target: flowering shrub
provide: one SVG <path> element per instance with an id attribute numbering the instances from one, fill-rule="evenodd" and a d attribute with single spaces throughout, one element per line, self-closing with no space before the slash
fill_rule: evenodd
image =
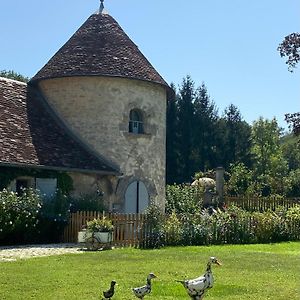
<path id="1" fill-rule="evenodd" d="M 14 192 L 10 192 L 4 189 L 3 191 L 0 191 L 0 244 L 16 244 L 42 242 L 58 242 L 63 229 L 68 221 L 69 209 L 69 199 L 59 191 L 56 194 L 52 199 L 47 199 L 43 201 L 37 191 L 33 189 L 25 189 L 21 196 Z"/>
<path id="2" fill-rule="evenodd" d="M 265 212 L 251 212 L 243 210 L 237 207 L 232 206 L 225 210 L 213 210 L 206 209 L 194 214 L 175 214 L 175 212 L 165 217 L 159 221 L 160 226 L 156 226 L 156 235 L 161 237 L 160 241 L 161 245 L 190 245 L 233 244 L 266 243 L 294 240 L 300 240 L 300 206 L 298 206 L 288 209 L 282 207 L 274 211 L 269 210 Z"/>
<path id="3" fill-rule="evenodd" d="M 200 210 L 203 204 L 203 191 L 196 186 L 180 185 L 173 184 L 175 185 L 168 185 L 166 188 L 166 213 L 171 214 L 174 210 L 179 214 L 183 213 L 186 214 L 190 213 L 192 214 Z"/>
<path id="4" fill-rule="evenodd" d="M 23 241 L 30 240 L 36 229 L 38 222 L 38 218 L 37 218 L 41 208 L 41 200 L 37 194 L 31 189 L 25 190 L 23 194 L 20 196 L 13 192 L 10 192 L 4 189 L 3 191 L 0 191 L 0 243 L 19 243 Z"/>
<path id="5" fill-rule="evenodd" d="M 87 224 L 86 228 L 88 231 L 95 232 L 112 232 L 114 228 L 112 221 L 103 216 L 102 218 L 95 219 L 91 221 L 88 221 Z"/>

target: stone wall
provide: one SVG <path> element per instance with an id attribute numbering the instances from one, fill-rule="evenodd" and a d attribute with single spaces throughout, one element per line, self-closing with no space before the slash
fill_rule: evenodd
<path id="1" fill-rule="evenodd" d="M 122 210 L 126 185 L 135 180 L 142 180 L 148 188 L 150 198 L 163 206 L 165 193 L 165 161 L 166 117 L 166 89 L 160 85 L 148 82 L 121 78 L 98 77 L 70 77 L 44 80 L 39 83 L 41 89 L 47 101 L 70 129 L 83 141 L 99 154 L 115 166 L 119 167 L 124 176 L 110 180 L 114 197 L 110 196 L 110 205 L 117 202 Z M 144 134 L 134 134 L 128 132 L 129 124 L 129 111 L 135 108 L 142 112 L 144 123 Z"/>

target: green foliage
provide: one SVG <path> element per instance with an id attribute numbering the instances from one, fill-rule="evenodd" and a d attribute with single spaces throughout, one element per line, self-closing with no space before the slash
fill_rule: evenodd
<path id="1" fill-rule="evenodd" d="M 250 150 L 251 146 L 251 128 L 242 118 L 238 108 L 232 104 L 226 109 L 223 118 L 218 117 L 218 110 L 214 102 L 209 95 L 206 85 L 203 83 L 196 89 L 195 84 L 190 76 L 186 76 L 183 80 L 175 96 L 167 101 L 167 182 L 169 184 L 190 182 L 194 173 L 201 171 L 202 172 L 221 166 L 227 168 L 232 163 L 243 163 L 249 168 L 252 162 Z"/>
<path id="2" fill-rule="evenodd" d="M 179 90 L 177 104 L 177 110 L 178 108 L 177 116 L 178 118 L 176 131 L 178 139 L 178 143 L 177 150 L 180 155 L 175 163 L 177 167 L 180 171 L 176 182 L 181 182 L 190 181 L 191 177 L 193 173 L 193 163 L 191 157 L 192 150 L 193 146 L 193 120 L 194 108 L 193 103 L 195 95 L 194 82 L 190 76 L 186 76 L 183 80 Z"/>
<path id="3" fill-rule="evenodd" d="M 41 200 L 38 195 L 31 189 L 25 190 L 21 197 L 16 194 L 17 193 L 7 191 L 5 189 L 1 192 L 0 190 L 0 243 L 18 243 L 30 240 L 32 234 L 36 231 L 36 227 L 38 223 L 38 215 L 41 209 Z"/>
<path id="4" fill-rule="evenodd" d="M 95 219 L 87 222 L 86 229 L 91 232 L 112 232 L 114 228 L 114 227 L 111 220 L 110 220 L 104 216 L 101 218 Z"/>
<path id="5" fill-rule="evenodd" d="M 21 196 L 13 192 L 9 192 L 4 189 L 0 194 L 0 244 L 8 244 L 42 242 L 58 242 L 63 229 L 68 221 L 69 213 L 69 199 L 62 192 L 58 190 L 55 196 L 51 199 L 42 199 L 37 191 L 32 189 L 25 189 Z"/>
<path id="6" fill-rule="evenodd" d="M 287 209 L 286 216 L 287 218 L 291 220 L 298 221 L 299 223 L 300 219 L 300 205 L 296 205 L 298 206 L 293 207 L 288 210 Z"/>
<path id="7" fill-rule="evenodd" d="M 219 120 L 218 127 L 218 131 L 220 142 L 219 152 L 218 154 L 219 158 L 219 162 L 225 169 L 229 168 L 231 164 L 236 164 L 241 163 L 249 167 L 250 167 L 252 163 L 251 151 L 251 126 L 244 121 L 243 120 L 240 112 L 237 107 L 232 104 L 225 109 L 223 117 Z"/>
<path id="8" fill-rule="evenodd" d="M 193 167 L 193 174 L 199 170 L 204 171 L 216 167 L 217 161 L 217 157 L 216 153 L 217 149 L 217 123 L 218 119 L 217 110 L 214 102 L 209 95 L 206 85 L 203 82 L 196 90 L 193 104 L 194 110 L 194 115 L 190 118 L 192 118 L 192 151 L 191 156 Z"/>
<path id="9" fill-rule="evenodd" d="M 261 118 L 255 122 L 252 128 L 252 146 L 253 164 L 250 170 L 243 164 L 236 164 L 232 165 L 230 170 L 231 176 L 227 184 L 227 191 L 232 195 L 243 195 L 262 196 L 264 197 L 272 195 L 292 196 L 296 196 L 298 192 L 297 185 L 297 176 L 298 172 L 296 171 L 289 174 L 289 162 L 284 154 L 288 152 L 288 149 L 283 147 L 280 140 L 281 131 L 275 118 L 271 121 Z"/>
<path id="10" fill-rule="evenodd" d="M 174 90 L 174 94 L 169 94 L 167 99 L 166 126 L 166 176 L 167 174 L 166 180 L 169 185 L 175 183 L 179 175 L 179 171 L 177 167 L 178 157 L 179 159 L 178 146 L 178 142 L 177 127 L 178 119 L 177 98 L 175 92 L 175 88 L 174 84 L 171 84 L 171 88 Z"/>
<path id="11" fill-rule="evenodd" d="M 168 185 L 166 188 L 166 213 L 171 215 L 173 211 L 180 214 L 185 213 L 192 214 L 200 210 L 201 210 L 203 202 L 203 191 L 196 186 L 182 185 L 178 185 Z"/>
<path id="12" fill-rule="evenodd" d="M 10 70 L 1 70 L 0 73 L 0 77 L 3 77 L 16 80 L 19 81 L 27 83 L 30 79 L 29 77 L 26 77 L 14 71 Z"/>
<path id="13" fill-rule="evenodd" d="M 69 217 L 70 207 L 70 198 L 66 195 L 60 190 L 58 189 L 53 197 L 44 200 L 43 203 L 40 215 L 43 218 L 58 221 L 67 222 Z"/>
<path id="14" fill-rule="evenodd" d="M 174 211 L 173 211 L 169 217 L 166 220 L 163 226 L 163 230 L 165 234 L 166 238 L 167 242 L 168 240 L 168 245 L 179 245 L 181 241 L 182 231 L 182 227 L 181 222 Z"/>
<path id="15" fill-rule="evenodd" d="M 256 176 L 261 175 L 269 174 L 273 177 L 280 176 L 284 176 L 288 173 L 288 168 L 287 161 L 284 159 L 282 150 L 280 144 L 280 137 L 281 131 L 275 118 L 270 121 L 259 117 L 259 121 L 254 122 L 252 129 L 252 153 L 254 157 L 254 168 Z"/>
<path id="16" fill-rule="evenodd" d="M 227 183 L 227 192 L 231 195 L 236 195 L 234 196 L 242 195 L 246 195 L 250 192 L 250 188 L 252 184 L 253 176 L 253 172 L 246 167 L 243 163 L 237 163 L 239 164 L 231 165 L 231 167 L 230 171 L 231 175 L 230 178 Z"/>
<path id="17" fill-rule="evenodd" d="M 80 211 L 107 211 L 107 208 L 104 202 L 103 195 L 101 192 L 95 192 L 97 193 L 92 193 L 84 195 L 82 195 L 79 197 L 73 198 L 71 202 L 72 205 L 71 208 L 73 212 Z"/>
<path id="18" fill-rule="evenodd" d="M 145 220 L 143 224 L 142 225 L 143 240 L 140 246 L 142 248 L 149 248 L 151 249 L 156 248 L 160 248 L 162 245 L 163 247 L 164 235 L 163 227 L 164 223 L 164 215 L 161 208 L 157 205 L 155 203 L 151 203 L 151 205 L 146 209 L 145 216 Z"/>
<path id="19" fill-rule="evenodd" d="M 300 169 L 300 147 L 299 138 L 291 134 L 289 134 L 284 136 L 281 140 L 282 149 L 284 158 L 288 161 L 289 169 L 292 170 Z"/>
<path id="20" fill-rule="evenodd" d="M 291 73 L 294 70 L 299 62 L 300 58 L 300 33 L 295 32 L 286 36 L 282 42 L 279 45 L 277 49 L 282 57 L 284 57 L 287 59 L 286 64 L 288 65 L 288 69 Z"/>
<path id="21" fill-rule="evenodd" d="M 234 206 L 224 210 L 219 209 L 215 210 L 211 208 L 192 212 L 176 213 L 175 209 L 170 214 L 157 218 L 157 214 L 153 210 L 149 216 L 155 228 L 155 236 L 159 238 L 160 245 L 201 245 L 224 244 L 239 244 L 275 242 L 293 240 L 300 240 L 300 234 L 299 230 L 300 222 L 300 206 L 288 209 L 281 207 L 276 209 L 276 211 L 254 212 L 246 211 Z M 151 234 L 145 239 L 149 238 L 153 243 L 153 237 Z M 148 229 L 144 228 L 145 232 Z"/>
<path id="22" fill-rule="evenodd" d="M 11 181 L 19 177 L 24 176 L 39 178 L 57 178 L 57 183 L 59 191 L 60 189 L 64 194 L 68 194 L 73 188 L 73 182 L 71 177 L 67 173 L 63 172 L 59 172 L 50 170 L 34 169 L 28 168 L 8 167 L 0 166 L 0 190 L 7 188 L 7 187 Z"/>

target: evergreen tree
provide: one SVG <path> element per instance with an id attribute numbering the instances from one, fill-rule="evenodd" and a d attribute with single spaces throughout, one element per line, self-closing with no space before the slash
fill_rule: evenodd
<path id="1" fill-rule="evenodd" d="M 178 170 L 179 172 L 178 163 L 178 147 L 177 128 L 178 124 L 177 119 L 178 112 L 177 111 L 177 101 L 176 88 L 172 82 L 171 87 L 175 94 L 169 94 L 167 101 L 167 112 L 166 137 L 167 135 L 166 144 L 166 178 L 167 184 L 172 184 L 178 182 Z"/>
<path id="2" fill-rule="evenodd" d="M 193 118 L 194 110 L 193 103 L 195 95 L 194 83 L 190 76 L 186 76 L 183 80 L 182 84 L 179 89 L 178 100 L 178 124 L 177 128 L 178 146 L 178 164 L 179 172 L 178 181 L 183 182 L 190 181 L 193 175 L 193 164 L 191 159 L 193 136 Z"/>
<path id="3" fill-rule="evenodd" d="M 220 121 L 219 125 L 219 129 L 222 133 L 222 147 L 220 147 L 222 150 L 221 156 L 222 166 L 228 169 L 232 163 L 242 163 L 249 168 L 251 165 L 251 126 L 246 122 L 242 120 L 242 117 L 240 112 L 236 106 L 231 103 L 225 110 L 223 116 Z"/>
<path id="4" fill-rule="evenodd" d="M 194 104 L 193 132 L 193 147 L 192 151 L 193 165 L 194 167 L 193 172 L 200 171 L 198 170 L 205 171 L 212 168 L 217 167 L 216 150 L 216 124 L 218 119 L 217 112 L 214 102 L 210 98 L 208 94 L 207 89 L 203 82 L 202 85 L 197 89 Z"/>

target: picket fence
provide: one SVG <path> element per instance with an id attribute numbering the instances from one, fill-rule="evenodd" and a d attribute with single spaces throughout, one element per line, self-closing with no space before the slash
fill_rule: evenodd
<path id="1" fill-rule="evenodd" d="M 86 224 L 88 220 L 89 221 L 99 218 L 106 217 L 112 221 L 114 226 L 113 239 L 113 244 L 116 246 L 128 246 L 137 247 L 142 242 L 143 236 L 143 227 L 145 215 L 141 214 L 123 214 L 103 213 L 95 211 L 80 211 L 78 212 L 70 214 L 69 223 L 65 228 L 62 238 L 62 242 L 69 243 L 77 243 L 78 233 Z"/>
<path id="2" fill-rule="evenodd" d="M 248 211 L 256 211 L 263 212 L 267 210 L 271 210 L 275 211 L 278 207 L 290 208 L 300 204 L 300 198 L 287 198 L 281 199 L 273 197 L 258 198 L 250 197 L 230 197 L 226 196 L 224 199 L 225 204 L 228 206 L 234 205 Z"/>

